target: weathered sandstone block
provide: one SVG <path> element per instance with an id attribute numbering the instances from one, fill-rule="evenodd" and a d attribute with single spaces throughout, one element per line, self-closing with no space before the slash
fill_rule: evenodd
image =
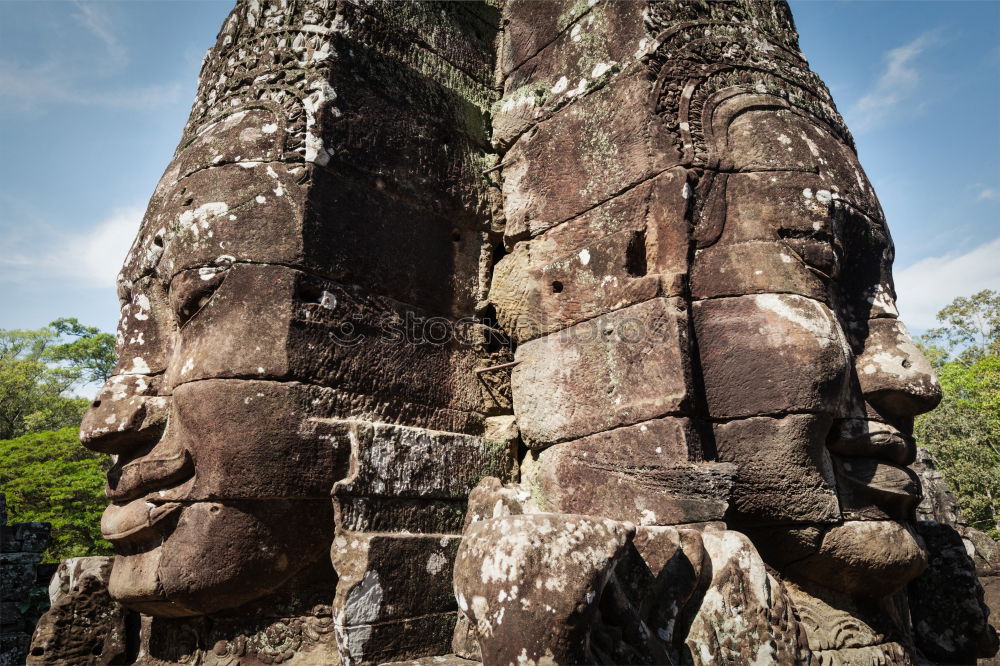
<path id="1" fill-rule="evenodd" d="M 519 345 L 515 357 L 520 362 L 511 375 L 514 407 L 522 437 L 528 445 L 535 448 L 613 428 L 684 411 L 689 405 L 691 389 L 686 307 L 679 298 L 657 298 L 577 325 L 560 332 Z"/>
<path id="2" fill-rule="evenodd" d="M 415 658 L 449 652 L 456 619 L 456 601 L 451 587 L 452 565 L 460 540 L 457 536 L 436 535 L 374 534 L 343 531 L 335 537 L 331 553 L 338 576 L 335 623 L 342 664 L 378 664 L 390 659 Z"/>
<path id="3" fill-rule="evenodd" d="M 519 658 L 537 662 L 544 659 L 556 664 L 589 663 L 592 659 L 587 649 L 590 626 L 603 586 L 634 531 L 634 527 L 610 520 L 577 515 L 544 513 L 491 519 L 470 524 L 458 553 L 455 572 L 455 591 L 461 611 L 474 623 L 485 665 L 516 663 Z"/>

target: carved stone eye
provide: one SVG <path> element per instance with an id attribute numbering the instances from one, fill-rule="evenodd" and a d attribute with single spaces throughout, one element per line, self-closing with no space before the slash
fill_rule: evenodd
<path id="1" fill-rule="evenodd" d="M 175 315 L 178 326 L 183 326 L 195 316 L 200 310 L 206 306 L 224 280 L 228 272 L 228 267 L 203 267 L 185 271 L 175 276 L 171 283 L 169 296 L 172 309 Z"/>
<path id="2" fill-rule="evenodd" d="M 123 308 L 132 303 L 133 297 L 133 284 L 131 280 L 119 279 L 117 286 L 117 295 L 119 302 L 119 306 Z"/>

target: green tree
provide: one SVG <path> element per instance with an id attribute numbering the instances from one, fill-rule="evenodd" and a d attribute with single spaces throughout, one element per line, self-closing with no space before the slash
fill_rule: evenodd
<path id="1" fill-rule="evenodd" d="M 959 297 L 937 313 L 937 320 L 945 325 L 931 330 L 925 335 L 925 342 L 943 342 L 946 349 L 952 353 L 958 351 L 957 359 L 966 363 L 971 363 L 986 356 L 1000 354 L 1000 293 L 990 290 L 983 290 L 969 297 Z"/>
<path id="2" fill-rule="evenodd" d="M 69 394 L 72 389 L 88 382 L 104 382 L 114 366 L 114 337 L 97 329 L 83 326 L 75 319 L 58 319 L 48 327 L 33 331 L 13 330 L 0 330 L 0 439 L 11 439 L 27 433 L 78 425 L 89 401 Z"/>
<path id="3" fill-rule="evenodd" d="M 922 342 L 936 368 L 942 385 L 943 398 L 939 408 L 917 418 L 915 432 L 918 442 L 930 450 L 956 496 L 969 524 L 1000 539 L 1000 295 L 987 289 L 967 298 L 958 298 L 937 314 L 938 320 L 945 325 L 933 330 Z M 936 345 L 941 340 L 946 346 Z"/>
<path id="4" fill-rule="evenodd" d="M 115 351 L 115 336 L 101 332 L 98 328 L 82 326 L 76 318 L 60 318 L 50 324 L 51 329 L 62 339 L 68 336 L 77 339 L 52 346 L 48 351 L 48 358 L 53 361 L 65 363 L 78 372 L 81 379 L 86 382 L 103 384 L 108 380 L 117 362 Z"/>
<path id="5" fill-rule="evenodd" d="M 69 557 L 108 554 L 112 551 L 100 535 L 100 517 L 107 503 L 104 493 L 105 474 L 110 461 L 108 456 L 90 451 L 80 445 L 76 426 L 59 430 L 36 433 L 0 442 L 0 493 L 6 494 L 10 522 L 48 522 L 52 524 L 53 543 L 46 552 L 45 561 L 56 562 Z"/>

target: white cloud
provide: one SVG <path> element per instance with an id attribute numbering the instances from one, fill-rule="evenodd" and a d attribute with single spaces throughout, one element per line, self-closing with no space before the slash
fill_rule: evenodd
<path id="1" fill-rule="evenodd" d="M 1000 289 L 1000 236 L 963 254 L 949 253 L 942 256 L 925 258 L 900 271 L 895 271 L 895 282 L 899 302 L 900 316 L 909 326 L 919 329 L 927 329 L 937 326 L 936 313 L 957 297 L 970 295 L 984 289 Z"/>
<path id="2" fill-rule="evenodd" d="M 112 214 L 97 224 L 85 233 L 69 237 L 43 260 L 52 270 L 82 281 L 86 287 L 113 287 L 122 263 L 138 231 L 144 208 L 137 206 L 115 209 Z"/>
<path id="3" fill-rule="evenodd" d="M 905 102 L 909 101 L 918 87 L 920 79 L 920 73 L 914 62 L 921 54 L 938 41 L 937 31 L 932 31 L 921 35 L 905 45 L 889 50 L 885 56 L 885 68 L 871 89 L 851 107 L 850 122 L 851 126 L 862 130 L 872 127 L 888 117 Z"/>
<path id="4" fill-rule="evenodd" d="M 71 105 L 130 110 L 158 109 L 162 106 L 177 103 L 184 88 L 180 83 L 135 85 L 125 83 L 129 58 L 128 50 L 119 38 L 110 14 L 105 7 L 93 2 L 74 1 L 76 12 L 59 15 L 59 20 L 50 27 L 51 31 L 74 35 L 70 40 L 51 43 L 39 59 L 20 59 L 13 52 L 5 59 L 0 59 L 0 106 L 3 110 L 29 113 L 55 105 Z"/>
<path id="5" fill-rule="evenodd" d="M 156 109 L 165 105 L 175 104 L 179 99 L 183 87 L 180 83 L 166 84 L 155 84 L 131 88 L 105 89 L 89 84 L 79 87 L 78 82 L 68 79 L 62 67 L 47 62 L 27 69 L 8 61 L 0 60 L 0 100 L 5 101 L 8 108 L 16 108 L 22 111 L 35 111 L 40 105 L 65 104 L 120 109 Z"/>
<path id="6" fill-rule="evenodd" d="M 113 64 L 122 65 L 128 61 L 127 51 L 114 33 L 113 23 L 107 12 L 101 7 L 92 3 L 84 3 L 77 0 L 74 3 L 79 12 L 72 17 L 103 43 Z"/>
<path id="7" fill-rule="evenodd" d="M 993 188 L 984 188 L 979 192 L 977 196 L 977 200 L 995 200 L 1000 199 L 1000 192 Z"/>
<path id="8" fill-rule="evenodd" d="M 144 208 L 136 205 L 116 209 L 108 216 L 82 233 L 66 234 L 43 225 L 7 231 L 0 239 L 0 245 L 10 249 L 0 258 L 0 282 L 24 285 L 52 281 L 59 282 L 72 281 L 76 287 L 114 287 L 116 276 L 138 230 Z"/>

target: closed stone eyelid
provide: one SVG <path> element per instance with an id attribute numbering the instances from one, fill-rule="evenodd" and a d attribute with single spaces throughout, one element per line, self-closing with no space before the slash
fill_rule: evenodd
<path id="1" fill-rule="evenodd" d="M 212 300 L 225 281 L 229 274 L 228 267 L 221 269 L 222 276 L 215 285 L 208 284 L 206 291 L 194 290 L 187 295 L 183 303 L 177 309 L 174 314 L 178 321 L 178 328 L 182 329 L 202 311 Z M 200 296 L 197 307 L 188 315 L 185 311 L 185 306 L 191 303 L 195 296 Z"/>

